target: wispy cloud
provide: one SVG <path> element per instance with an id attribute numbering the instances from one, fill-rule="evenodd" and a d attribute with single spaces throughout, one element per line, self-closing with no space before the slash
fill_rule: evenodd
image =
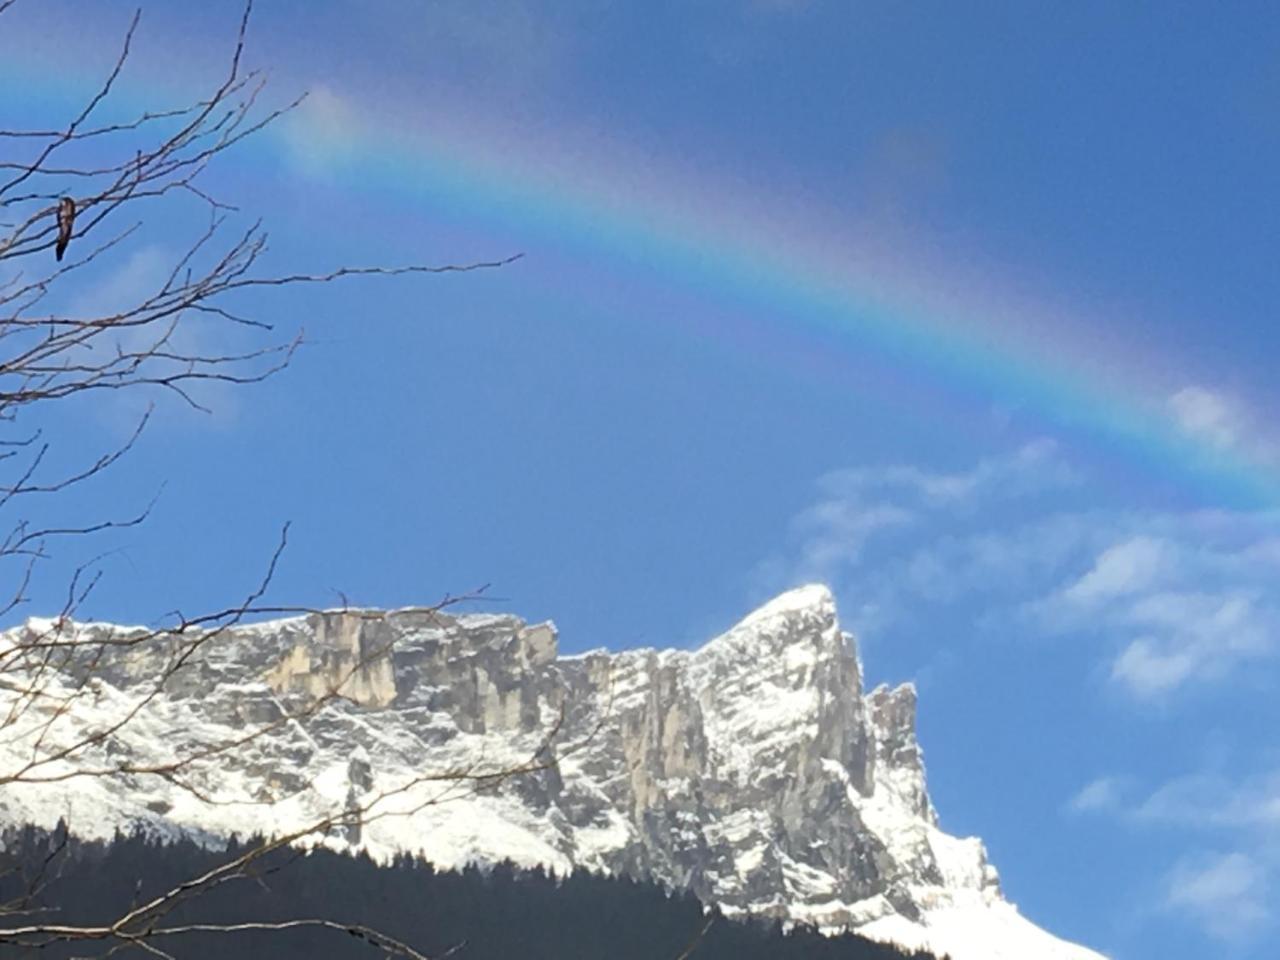
<path id="1" fill-rule="evenodd" d="M 1108 548 L 1098 557 L 1089 571 L 1064 590 L 1063 597 L 1068 603 L 1091 604 L 1136 592 L 1149 586 L 1173 561 L 1171 544 L 1165 541 L 1146 536 L 1136 536 Z"/>
<path id="2" fill-rule="evenodd" d="M 1196 774 L 1175 778 L 1162 785 L 1134 807 L 1129 814 L 1136 820 L 1143 823 L 1205 829 L 1218 828 L 1275 832 L 1280 839 L 1280 770 L 1271 773 L 1234 782 L 1217 774 Z"/>
<path id="3" fill-rule="evenodd" d="M 947 533 L 949 525 L 979 522 L 987 509 L 1073 486 L 1079 479 L 1052 441 L 1043 439 L 1027 443 L 1005 455 L 986 458 L 963 470 L 931 470 L 904 464 L 838 469 L 818 478 L 816 499 L 791 519 L 787 547 L 757 564 L 751 576 L 751 600 L 758 600 L 799 583 L 823 581 L 842 597 L 841 609 L 848 624 L 866 637 L 898 622 L 915 597 L 944 603 L 966 589 L 965 578 L 978 577 L 1004 583 L 1019 582 L 1025 570 L 1039 566 L 1038 545 L 1029 541 L 1022 557 L 1011 557 L 997 538 L 961 541 Z"/>
<path id="4" fill-rule="evenodd" d="M 72 292 L 61 312 L 70 317 L 96 320 L 132 310 L 154 297 L 165 285 L 178 255 L 155 244 L 138 247 L 118 262 L 113 261 Z M 122 326 L 85 349 L 107 352 L 145 352 L 157 347 L 159 338 L 164 337 L 163 348 L 174 355 L 216 357 L 250 351 L 244 331 L 219 318 L 189 310 L 152 324 Z M 157 390 L 104 391 L 92 406 L 95 414 L 112 429 L 122 434 L 131 433 L 152 403 L 160 400 L 155 426 L 166 421 L 165 411 L 193 409 L 174 395 Z M 240 407 L 236 386 L 215 380 L 189 381 L 183 388 L 187 396 L 204 408 L 197 421 L 205 425 L 225 426 L 236 421 Z M 154 359 L 151 373 L 174 372 L 184 367 L 183 362 Z M 183 416 L 184 426 L 191 420 Z"/>
<path id="5" fill-rule="evenodd" d="M 1002 498 L 1072 482 L 1076 479 L 1075 473 L 1059 455 L 1057 444 L 1047 438 L 1024 444 L 1011 455 L 984 459 L 970 469 L 956 472 L 936 472 L 905 465 L 837 470 L 820 478 L 819 487 L 831 497 L 849 499 L 865 496 L 872 491 L 887 495 L 893 492 L 932 508 L 969 504 L 986 495 L 997 493 Z"/>
<path id="6" fill-rule="evenodd" d="M 1165 906 L 1172 912 L 1188 914 L 1213 936 L 1224 941 L 1249 940 L 1274 920 L 1268 873 L 1253 857 L 1239 851 L 1225 854 L 1193 856 L 1179 861 L 1166 876 Z"/>
<path id="7" fill-rule="evenodd" d="M 1240 408 L 1223 394 L 1198 386 L 1189 386 L 1176 391 L 1168 400 L 1169 409 L 1178 425 L 1187 433 L 1223 447 L 1235 446 L 1240 440 L 1245 430 L 1245 418 Z"/>
<path id="8" fill-rule="evenodd" d="M 1275 438 L 1263 425 L 1263 421 L 1240 399 L 1224 391 L 1197 385 L 1190 385 L 1180 389 L 1167 398 L 1167 408 L 1176 425 L 1187 435 L 1220 450 L 1231 450 L 1256 458 L 1271 461 L 1280 461 L 1280 447 Z"/>
<path id="9" fill-rule="evenodd" d="M 1138 695 L 1148 698 L 1163 695 L 1196 678 L 1207 681 L 1218 680 L 1242 662 L 1275 653 L 1275 605 L 1255 596 L 1236 591 L 1213 593 L 1172 591 L 1143 596 L 1119 616 L 1136 630 L 1147 631 L 1131 640 L 1112 663 L 1112 677 Z"/>
<path id="10" fill-rule="evenodd" d="M 1051 634 L 1090 634 L 1105 639 L 1113 649 L 1107 674 L 1118 687 L 1141 700 L 1161 699 L 1191 686 L 1220 681 L 1245 663 L 1273 657 L 1277 653 L 1280 598 L 1274 588 L 1277 571 L 1272 555 L 1276 518 L 1261 514 L 1226 519 L 1188 515 L 1116 515 L 1097 517 L 1098 531 L 1111 537 L 1077 574 L 1066 570 L 1066 579 L 1045 596 L 1023 607 L 1030 623 Z"/>
<path id="11" fill-rule="evenodd" d="M 802 538 L 798 568 L 795 574 L 797 580 L 826 580 L 841 568 L 857 562 L 867 541 L 879 532 L 909 524 L 916 519 L 916 512 L 888 503 L 860 503 L 856 498 L 824 500 L 807 509 L 793 520 L 793 528 Z"/>
<path id="12" fill-rule="evenodd" d="M 1121 804 L 1124 794 L 1124 781 L 1114 776 L 1104 776 L 1091 781 L 1079 790 L 1068 802 L 1066 806 L 1069 811 L 1075 813 L 1087 813 L 1117 809 Z"/>
<path id="13" fill-rule="evenodd" d="M 821 497 L 794 518 L 790 528 L 797 545 L 791 561 L 784 563 L 773 557 L 767 566 L 773 577 L 795 582 L 813 580 L 833 581 L 859 563 L 870 541 L 888 532 L 926 522 L 929 515 L 944 510 L 968 510 L 997 490 L 1004 497 L 1017 490 L 1039 489 L 1069 481 L 1070 472 L 1057 456 L 1054 443 L 1040 440 L 1026 445 L 1007 457 L 983 460 L 967 471 L 937 472 L 906 465 L 841 469 L 822 476 L 817 483 Z"/>
<path id="14" fill-rule="evenodd" d="M 368 129 L 356 104 L 329 86 L 321 84 L 310 89 L 305 100 L 284 117 L 278 129 L 285 147 L 286 155 L 301 174 L 313 177 L 329 173 L 351 161 L 363 140 L 368 136 Z"/>
<path id="15" fill-rule="evenodd" d="M 1135 829 L 1165 831 L 1177 836 L 1182 845 L 1209 845 L 1178 857 L 1163 873 L 1158 907 L 1194 923 L 1215 939 L 1227 941 L 1248 941 L 1280 921 L 1280 908 L 1269 894 L 1280 879 L 1280 856 L 1276 855 L 1280 832 L 1280 771 L 1233 781 L 1217 773 L 1199 773 L 1176 777 L 1143 795 L 1128 778 L 1100 777 L 1083 786 L 1068 802 L 1065 809 L 1074 814 L 1108 815 Z"/>
<path id="16" fill-rule="evenodd" d="M 989 612 L 995 615 L 1001 604 L 1014 604 L 1041 589 L 1047 578 L 1055 577 L 1068 563 L 1097 541 L 1097 520 L 1087 514 L 1048 514 L 1010 525 L 1005 519 L 984 523 L 980 517 L 978 529 L 959 533 L 939 532 L 921 544 L 917 544 L 886 577 L 915 598 L 934 603 L 949 603 L 964 597 L 983 597 Z"/>
<path id="17" fill-rule="evenodd" d="M 761 594 L 802 581 L 823 580 L 849 601 L 845 607 L 874 613 L 876 626 L 918 617 L 922 607 L 968 604 L 976 621 L 1003 634 L 1083 639 L 1114 689 L 1138 701 L 1167 702 L 1181 692 L 1206 689 L 1236 675 L 1242 666 L 1272 660 L 1280 650 L 1280 590 L 1280 515 L 1207 511 L 1155 513 L 1120 509 L 1062 510 L 1063 493 L 1079 489 L 1080 477 L 1052 442 L 1040 441 L 958 471 L 933 471 L 906 465 L 841 469 L 818 479 L 819 498 L 791 521 L 792 548 L 756 568 Z"/>

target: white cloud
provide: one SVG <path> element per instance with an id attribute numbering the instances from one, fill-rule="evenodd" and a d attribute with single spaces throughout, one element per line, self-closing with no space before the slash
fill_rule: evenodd
<path id="1" fill-rule="evenodd" d="M 1210 510 L 1160 513 L 1118 509 L 1063 510 L 1059 505 L 1077 499 L 1076 475 L 1051 442 L 1037 442 L 1004 457 L 987 458 L 966 471 L 934 472 L 911 466 L 847 469 L 825 474 L 818 483 L 824 496 L 793 519 L 791 550 L 755 568 L 758 593 L 817 579 L 831 583 L 847 609 L 873 609 L 877 632 L 922 626 L 945 605 L 987 636 L 1070 638 L 1097 663 L 1096 675 L 1134 701 L 1166 703 L 1190 691 L 1208 691 L 1278 658 L 1280 643 L 1280 513 Z"/>
<path id="2" fill-rule="evenodd" d="M 797 517 L 792 526 L 804 535 L 799 566 L 798 579 L 829 579 L 840 567 L 856 563 L 868 539 L 877 532 L 910 523 L 916 516 L 912 512 L 890 504 L 863 505 L 851 500 L 827 500 L 814 505 Z"/>
<path id="3" fill-rule="evenodd" d="M 1035 519 L 1009 529 L 1000 529 L 994 523 L 974 533 L 937 535 L 923 546 L 918 546 L 885 574 L 899 587 L 926 601 L 948 603 L 966 596 L 985 596 L 991 611 L 1011 597 L 1024 598 L 1028 591 L 1039 590 L 1044 577 L 1055 575 L 1082 550 L 1091 548 L 1098 539 L 1098 520 L 1084 515 L 1059 514 Z"/>
<path id="4" fill-rule="evenodd" d="M 1131 811 L 1132 818 L 1140 823 L 1207 829 L 1253 830 L 1280 835 L 1280 770 L 1269 774 L 1234 782 L 1218 775 L 1198 774 L 1175 778 L 1162 785 Z"/>
<path id="5" fill-rule="evenodd" d="M 1064 599 L 1078 603 L 1092 603 L 1135 592 L 1149 586 L 1173 561 L 1171 545 L 1165 541 L 1147 536 L 1136 536 L 1108 548 L 1097 558 L 1091 570 L 1064 591 Z"/>
<path id="6" fill-rule="evenodd" d="M 1112 677 L 1140 696 L 1153 697 L 1164 695 L 1196 677 L 1208 681 L 1220 679 L 1241 663 L 1273 654 L 1276 609 L 1237 589 L 1220 592 L 1162 591 L 1138 598 L 1117 617 L 1144 633 L 1129 642 L 1113 663 Z"/>
<path id="7" fill-rule="evenodd" d="M 1240 852 L 1182 859 L 1167 875 L 1165 905 L 1172 912 L 1190 916 L 1215 938 L 1228 941 L 1247 940 L 1272 921 L 1274 907 L 1269 898 L 1269 878 L 1263 866 L 1250 856 Z"/>
<path id="8" fill-rule="evenodd" d="M 357 147 L 368 136 L 367 125 L 361 121 L 361 112 L 355 104 L 329 86 L 321 84 L 310 89 L 302 103 L 284 117 L 279 127 L 288 157 L 300 172 L 312 178 L 329 172 L 353 158 Z"/>
<path id="9" fill-rule="evenodd" d="M 1162 881 L 1161 908 L 1203 928 L 1207 934 L 1222 940 L 1247 940 L 1280 919 L 1280 908 L 1269 895 L 1280 877 L 1280 769 L 1269 773 L 1233 781 L 1217 773 L 1198 773 L 1170 779 L 1144 797 L 1136 796 L 1131 781 L 1102 776 L 1083 787 L 1065 806 L 1070 813 L 1108 814 L 1137 829 L 1167 831 L 1181 846 L 1210 835 L 1227 848 L 1181 856 L 1166 870 Z"/>
<path id="10" fill-rule="evenodd" d="M 152 297 L 161 288 L 172 266 L 167 260 L 161 247 L 153 245 L 134 250 L 125 260 L 122 265 L 82 288 L 72 297 L 65 312 L 71 317 L 88 318 L 105 318 L 134 307 Z"/>
<path id="11" fill-rule="evenodd" d="M 993 492 L 1003 497 L 1073 482 L 1076 476 L 1059 456 L 1056 443 L 1046 438 L 1027 443 L 1011 455 L 985 459 L 969 470 L 948 473 L 927 471 L 917 467 L 901 465 L 870 468 L 854 468 L 830 472 L 819 480 L 820 487 L 832 496 L 847 498 L 863 495 L 868 491 L 896 491 L 898 495 L 935 508 L 965 504 Z"/>
<path id="12" fill-rule="evenodd" d="M 1197 660 L 1191 651 L 1168 647 L 1149 637 L 1141 637 L 1129 643 L 1113 662 L 1110 676 L 1140 698 L 1151 699 L 1164 695 L 1184 684 L 1196 672 Z"/>
<path id="13" fill-rule="evenodd" d="M 1115 687 L 1139 700 L 1159 700 L 1234 677 L 1245 664 L 1262 664 L 1280 653 L 1280 594 L 1277 590 L 1276 516 L 1265 514 L 1151 514 L 1097 511 L 1091 513 L 1054 515 L 959 538 L 943 536 L 913 554 L 888 575 L 923 599 L 942 603 L 966 594 L 983 596 L 985 622 L 1003 628 L 1093 641 Z M 1021 599 L 1038 591 L 1038 599 Z"/>
<path id="14" fill-rule="evenodd" d="M 1243 414 L 1236 404 L 1220 393 L 1197 386 L 1188 386 L 1174 393 L 1168 400 L 1169 409 L 1180 428 L 1190 435 L 1203 439 L 1222 447 L 1232 447 L 1239 441 L 1245 426 Z"/>
<path id="15" fill-rule="evenodd" d="M 866 551 L 891 532 L 928 528 L 931 517 L 969 513 L 987 499 L 1056 488 L 1075 479 L 1050 440 L 1030 442 L 1010 455 L 982 460 L 972 469 L 954 472 L 935 472 L 904 465 L 836 470 L 818 479 L 821 498 L 794 517 L 790 526 L 795 545 L 787 558 L 775 556 L 757 565 L 752 584 L 765 594 L 796 583 L 818 580 L 834 584 L 861 567 Z M 946 578 L 939 569 L 937 578 L 932 576 L 929 556 L 917 556 L 916 569 L 905 575 L 924 586 L 932 579 L 938 589 L 945 589 Z M 884 612 L 879 601 L 864 592 L 850 605 Z"/>
<path id="16" fill-rule="evenodd" d="M 1215 772 L 1202 772 L 1171 778 L 1144 796 L 1139 795 L 1131 779 L 1112 776 L 1101 776 L 1082 787 L 1065 805 L 1070 812 L 1108 812 L 1131 824 L 1148 828 L 1174 828 L 1185 834 L 1190 831 L 1238 834 L 1267 845 L 1280 841 L 1280 769 L 1233 780 Z"/>
<path id="17" fill-rule="evenodd" d="M 145 352 L 162 347 L 176 356 L 218 357 L 245 354 L 268 345 L 263 338 L 221 318 L 190 309 L 155 323 L 114 328 L 85 349 L 103 354 Z M 134 309 L 155 297 L 165 286 L 177 260 L 186 250 L 174 252 L 157 245 L 146 245 L 131 252 L 119 262 L 104 259 L 102 269 L 70 295 L 63 313 L 73 318 L 105 318 Z M 156 390 L 104 391 L 93 405 L 94 414 L 120 434 L 130 434 L 153 402 L 159 401 L 158 415 L 151 420 L 155 427 L 167 419 L 166 411 L 181 411 L 184 427 L 193 422 L 185 414 L 192 409 L 173 394 Z M 206 426 L 227 426 L 236 421 L 240 409 L 237 386 L 212 379 L 187 381 L 182 391 L 212 416 L 201 413 L 196 422 Z M 150 375 L 175 373 L 187 367 L 182 361 L 153 358 L 149 363 Z M 248 364 L 236 371 L 242 374 L 251 369 Z M 252 369 L 265 369 L 269 360 Z"/>
<path id="18" fill-rule="evenodd" d="M 1070 812 L 1076 813 L 1097 812 L 1117 809 L 1121 804 L 1124 792 L 1122 781 L 1117 777 L 1106 776 L 1095 779 L 1083 787 L 1068 801 L 1067 808 Z"/>
<path id="19" fill-rule="evenodd" d="M 1246 663 L 1261 662 L 1276 655 L 1280 602 L 1275 589 L 1274 538 L 1275 518 L 1264 514 L 1225 516 L 1116 514 L 1095 517 L 1093 522 L 1111 537 L 1111 543 L 1096 549 L 1086 568 L 1040 599 L 1023 605 L 1028 622 L 1048 633 L 1097 636 L 1110 643 L 1109 677 L 1120 689 L 1141 700 L 1164 699 L 1181 690 L 1221 681 Z"/>
<path id="20" fill-rule="evenodd" d="M 1234 450 L 1259 459 L 1274 461 L 1280 459 L 1280 447 L 1274 435 L 1264 428 L 1262 419 L 1238 399 L 1218 390 L 1213 390 L 1197 385 L 1190 385 L 1175 392 L 1167 400 L 1168 411 L 1178 428 L 1186 435 L 1219 450 Z"/>

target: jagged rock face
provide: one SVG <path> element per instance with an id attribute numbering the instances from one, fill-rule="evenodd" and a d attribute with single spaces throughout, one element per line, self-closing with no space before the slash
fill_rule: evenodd
<path id="1" fill-rule="evenodd" d="M 687 887 L 730 912 L 764 914 L 946 950 L 956 958 L 1083 958 L 1097 956 L 1044 935 L 1005 902 L 980 841 L 954 839 L 937 828 L 915 732 L 916 691 L 909 685 L 865 693 L 854 640 L 839 627 L 829 591 L 808 586 L 779 597 L 697 651 L 639 650 L 558 658 L 554 627 L 505 616 L 351 611 L 235 628 L 215 637 L 151 700 L 151 682 L 182 648 L 123 647 L 105 665 L 84 659 L 61 670 L 58 681 L 69 689 L 91 673 L 92 698 L 53 724 L 42 743 L 47 752 L 136 711 L 131 721 L 74 762 L 49 762 L 41 771 L 55 776 L 75 769 L 163 766 L 196 751 L 204 758 L 166 779 L 141 772 L 0 787 L 0 816 L 49 824 L 70 811 L 73 830 L 94 835 L 137 824 L 209 837 L 293 829 L 342 809 L 374 808 L 325 840 L 360 846 L 377 855 L 419 850 L 443 865 L 497 859 L 625 872 Z M 0 772 L 26 764 L 31 748 L 14 737 L 0 747 Z M 519 765 L 538 768 L 479 789 L 470 777 Z M 132 637 L 125 628 L 75 624 L 83 636 Z M 4 634 L 4 646 L 51 628 L 46 620 Z M 265 725 L 270 732 L 242 744 L 244 732 Z M 22 723 L 44 722 L 35 710 Z"/>
<path id="2" fill-rule="evenodd" d="M 886 841 L 870 830 L 860 814 L 861 801 L 875 790 L 880 734 L 868 715 L 861 688 L 861 674 L 851 638 L 840 632 L 826 591 L 808 591 L 785 596 L 696 652 L 644 651 L 615 655 L 598 652 L 560 664 L 570 703 L 592 705 L 586 723 L 613 716 L 587 774 L 591 785 L 603 791 L 610 808 L 624 812 L 635 837 L 623 848 L 602 853 L 603 866 L 660 876 L 728 907 L 787 917 L 797 915 L 796 906 L 860 902 L 894 887 L 894 856 Z M 910 772 L 922 778 L 918 762 Z"/>

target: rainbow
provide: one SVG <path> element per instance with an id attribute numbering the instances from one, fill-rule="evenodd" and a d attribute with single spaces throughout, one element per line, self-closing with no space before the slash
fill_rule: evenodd
<path id="1" fill-rule="evenodd" d="M 522 269 L 535 271 L 539 249 L 602 269 L 628 270 L 642 264 L 645 276 L 753 318 L 751 331 L 726 323 L 705 327 L 725 350 L 754 351 L 772 363 L 799 339 L 812 349 L 900 371 L 906 379 L 938 384 L 979 404 L 1020 409 L 1093 445 L 1102 455 L 1139 475 L 1173 483 L 1198 503 L 1217 507 L 1252 508 L 1280 506 L 1280 465 L 1262 453 L 1222 445 L 1179 428 L 1165 405 L 1171 385 L 1155 383 L 1142 356 L 1100 358 L 1071 333 L 1070 317 L 1049 318 L 1046 308 L 1033 302 L 994 307 L 975 297 L 939 289 L 925 268 L 869 255 L 848 240 L 849 229 L 784 212 L 717 184 L 696 183 L 684 172 L 661 173 L 646 160 L 600 159 L 596 151 L 565 148 L 566 137 L 518 139 L 442 111 L 420 110 L 417 118 L 348 106 L 322 89 L 302 112 L 253 142 L 241 155 L 268 166 L 295 166 L 302 151 L 348 191 L 365 191 L 477 223 L 517 242 L 531 258 Z M 30 90 L 37 65 L 14 58 L 0 69 L 6 89 Z M 69 103 L 85 87 L 65 77 L 52 89 L 43 86 L 40 106 Z M 145 103 L 138 88 L 124 90 L 114 106 L 125 111 Z"/>

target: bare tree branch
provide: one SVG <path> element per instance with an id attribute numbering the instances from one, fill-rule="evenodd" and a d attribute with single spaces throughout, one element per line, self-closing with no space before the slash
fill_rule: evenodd
<path id="1" fill-rule="evenodd" d="M 522 254 L 466 263 L 338 266 L 319 271 L 266 269 L 267 232 L 201 180 L 211 163 L 303 102 L 301 97 L 269 106 L 264 75 L 242 65 L 253 0 L 246 0 L 238 20 L 225 72 L 191 102 L 112 116 L 110 105 L 133 56 L 142 11 L 133 12 L 103 78 L 69 119 L 30 129 L 0 129 L 0 341 L 0 510 L 5 512 L 0 559 L 13 584 L 0 605 L 6 615 L 26 604 L 33 578 L 51 559 L 54 546 L 144 524 L 156 501 L 89 519 L 33 517 L 22 508 L 92 483 L 135 451 L 152 419 L 156 392 L 205 411 L 201 384 L 254 384 L 285 370 L 305 341 L 301 332 L 284 336 L 254 311 L 256 291 L 376 277 L 462 273 L 506 267 Z M 307 698 L 280 698 L 280 712 L 230 736 L 177 739 L 170 754 L 144 763 L 111 753 L 112 744 L 249 617 L 291 615 L 385 617 L 389 614 L 343 607 L 327 611 L 266 601 L 288 541 L 286 524 L 260 578 L 237 604 L 189 616 L 175 610 L 162 625 L 126 631 L 96 629 L 75 620 L 103 578 L 101 554 L 70 571 L 57 616 L 0 634 L 0 789 L 109 777 L 154 778 L 207 804 L 274 803 L 278 798 L 227 796 L 209 783 L 225 758 L 291 725 L 306 723 L 345 699 L 360 672 L 392 656 L 390 642 L 364 652 L 333 677 L 327 689 Z M 492 764 L 480 755 L 461 768 L 428 770 L 226 858 L 218 867 L 131 907 L 106 926 L 60 924 L 41 898 L 60 868 L 69 833 L 63 829 L 42 864 L 23 877 L 24 894 L 0 905 L 0 943 L 33 950 L 57 943 L 97 943 L 109 956 L 130 950 L 173 960 L 184 935 L 312 928 L 353 936 L 388 955 L 427 960 L 416 948 L 368 927 L 312 917 L 271 924 L 251 917 L 224 925 L 171 923 L 175 907 L 225 882 L 251 876 L 267 855 L 293 845 L 313 843 L 337 829 L 405 815 L 547 770 L 571 745 L 558 743 L 564 714 L 525 761 Z M 147 392 L 152 399 L 127 437 L 68 465 L 55 455 L 59 438 L 22 420 L 52 401 L 101 395 L 105 391 Z M 146 212 L 156 206 L 197 213 L 183 243 L 164 235 L 170 260 L 144 292 L 123 305 L 95 303 L 84 282 L 149 234 Z M 151 670 L 118 711 L 100 722 L 82 722 L 106 687 L 110 669 L 126 657 L 146 663 Z M 195 324 L 228 332 L 236 345 L 213 348 L 190 334 Z M 480 598 L 484 589 L 395 614 L 436 615 L 458 602 Z M 0 0 L 1 16 L 16 0 Z"/>

